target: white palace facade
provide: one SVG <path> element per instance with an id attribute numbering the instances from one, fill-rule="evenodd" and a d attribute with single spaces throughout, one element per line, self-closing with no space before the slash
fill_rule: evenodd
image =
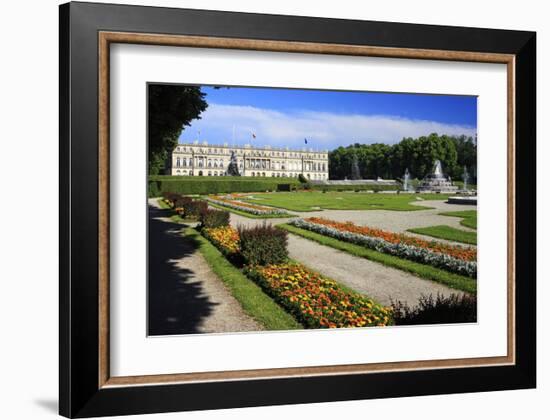
<path id="1" fill-rule="evenodd" d="M 176 176 L 222 176 L 226 175 L 232 152 L 236 154 L 240 175 L 254 177 L 298 177 L 301 172 L 309 180 L 328 180 L 328 151 L 315 151 L 311 149 L 305 149 L 274 148 L 269 146 L 255 147 L 248 145 L 240 146 L 218 145 L 195 141 L 194 143 L 178 144 L 172 154 L 170 163 L 169 174 Z"/>

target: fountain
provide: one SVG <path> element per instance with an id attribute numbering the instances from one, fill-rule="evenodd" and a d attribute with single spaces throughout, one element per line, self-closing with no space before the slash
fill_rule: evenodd
<path id="1" fill-rule="evenodd" d="M 403 190 L 404 192 L 408 192 L 410 188 L 409 183 L 410 178 L 410 174 L 408 168 L 406 168 L 403 178 Z"/>
<path id="2" fill-rule="evenodd" d="M 447 202 L 450 204 L 477 205 L 477 194 L 475 190 L 468 190 L 468 186 L 469 174 L 465 165 L 463 173 L 462 178 L 464 182 L 463 188 L 460 192 L 460 196 L 449 197 Z"/>
<path id="3" fill-rule="evenodd" d="M 357 180 L 361 179 L 361 178 L 357 153 L 354 153 L 353 156 L 351 164 L 351 174 L 350 178 L 353 180 Z"/>
<path id="4" fill-rule="evenodd" d="M 442 166 L 440 160 L 435 160 L 433 168 L 432 173 L 428 174 L 423 180 L 417 189 L 418 192 L 424 192 L 447 193 L 457 193 L 458 187 L 453 185 L 450 179 L 445 177 L 443 173 Z"/>

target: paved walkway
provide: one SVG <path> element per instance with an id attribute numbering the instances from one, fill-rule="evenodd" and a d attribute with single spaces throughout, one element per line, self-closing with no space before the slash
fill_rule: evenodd
<path id="1" fill-rule="evenodd" d="M 217 276 L 210 268 L 199 250 L 195 241 L 188 237 L 181 236 L 182 225 L 171 222 L 167 215 L 167 211 L 159 208 L 156 199 L 149 201 L 149 223 L 148 308 L 149 318 L 148 329 L 149 335 L 165 335 L 199 333 L 211 333 L 256 331 L 264 329 L 245 313 L 240 305 Z"/>
<path id="2" fill-rule="evenodd" d="M 422 294 L 441 294 L 447 296 L 452 293 L 460 293 L 460 292 L 435 282 L 423 279 L 401 270 L 396 269 L 322 245 L 310 240 L 295 235 L 289 234 L 288 248 L 290 257 L 319 272 L 357 291 L 365 294 L 385 305 L 389 305 L 391 299 L 407 302 L 411 305 L 415 305 Z M 232 226 L 252 226 L 264 223 L 264 221 L 275 224 L 283 223 L 286 219 L 252 219 L 231 213 L 231 222 Z"/>

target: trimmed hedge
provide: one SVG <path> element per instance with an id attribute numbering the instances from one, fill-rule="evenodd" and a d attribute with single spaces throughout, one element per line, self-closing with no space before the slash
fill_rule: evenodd
<path id="1" fill-rule="evenodd" d="M 276 228 L 269 224 L 265 223 L 262 225 L 250 228 L 239 228 L 240 247 L 241 253 L 246 263 L 252 265 L 263 265 L 284 263 L 288 258 L 288 248 L 287 250 L 288 235 L 286 231 Z"/>
<path id="2" fill-rule="evenodd" d="M 370 184 L 358 185 L 329 185 L 311 183 L 311 189 L 319 191 L 328 192 L 353 191 L 357 192 L 364 191 L 371 191 L 375 192 L 386 191 L 396 191 L 400 189 L 400 185 L 374 185 Z"/>
<path id="3" fill-rule="evenodd" d="M 167 192 L 182 194 L 210 194 L 240 192 L 252 192 L 275 191 L 281 188 L 287 188 L 286 185 L 299 185 L 298 180 L 293 178 L 268 178 L 246 177 L 193 177 L 184 177 L 156 176 L 149 178 L 149 186 L 148 191 L 149 197 L 155 197 Z"/>

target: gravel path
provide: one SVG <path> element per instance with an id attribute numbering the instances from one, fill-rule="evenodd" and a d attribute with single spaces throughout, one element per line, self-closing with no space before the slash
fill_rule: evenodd
<path id="1" fill-rule="evenodd" d="M 181 225 L 173 223 L 166 216 L 166 211 L 159 208 L 156 199 L 149 202 L 149 335 L 158 335 L 255 331 L 264 329 L 243 311 L 240 305 L 209 266 L 192 239 L 181 236 Z"/>
<path id="2" fill-rule="evenodd" d="M 461 293 L 435 282 L 423 279 L 403 271 L 396 269 L 319 244 L 315 242 L 289 233 L 289 241 L 288 245 L 290 257 L 319 272 L 357 291 L 365 294 L 373 298 L 380 303 L 390 305 L 390 299 L 403 301 L 413 305 L 417 303 L 418 299 L 422 294 L 439 293 L 446 296 L 452 293 Z M 231 225 L 236 226 L 252 226 L 264 223 L 264 221 L 275 224 L 283 223 L 286 219 L 252 219 L 231 213 Z"/>
<path id="3" fill-rule="evenodd" d="M 405 232 L 410 235 L 429 240 L 434 240 L 455 245 L 466 246 L 473 246 L 457 242 L 434 238 L 429 236 L 408 232 L 408 229 L 441 225 L 445 225 L 466 231 L 474 232 L 476 230 L 460 225 L 461 218 L 441 215 L 438 213 L 450 211 L 475 210 L 477 206 L 449 204 L 443 201 L 419 201 L 412 204 L 422 206 L 433 207 L 433 209 L 413 211 L 373 210 L 327 210 L 311 212 L 289 212 L 303 218 L 312 217 L 321 217 L 341 222 L 350 221 L 358 225 L 374 227 L 394 232 Z M 238 216 L 239 223 L 246 225 L 255 225 L 266 221 L 272 224 L 286 223 L 290 218 L 262 219 L 252 219 Z M 232 218 L 237 215 L 232 214 Z"/>

